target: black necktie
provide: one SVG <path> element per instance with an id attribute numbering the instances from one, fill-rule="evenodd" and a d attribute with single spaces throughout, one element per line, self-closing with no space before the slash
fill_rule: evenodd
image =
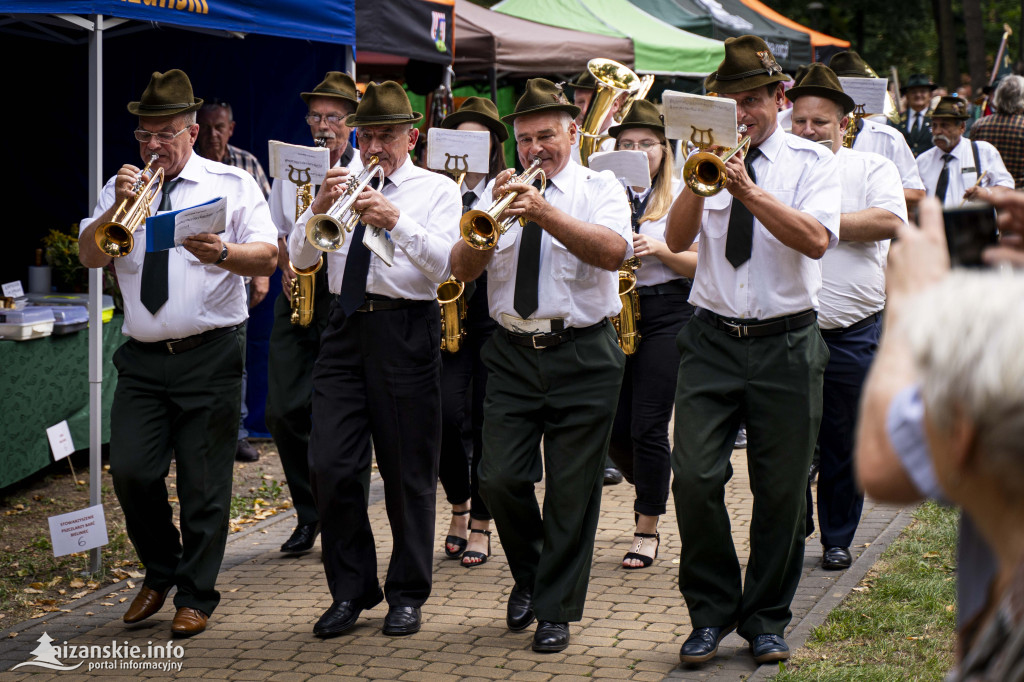
<path id="1" fill-rule="evenodd" d="M 913 115 L 914 119 L 911 131 L 912 134 L 917 133 L 920 129 L 921 120 L 921 116 L 920 112 L 914 112 Z"/>
<path id="2" fill-rule="evenodd" d="M 463 214 L 470 210 L 477 199 L 477 195 L 472 191 L 466 191 L 462 196 Z"/>
<path id="3" fill-rule="evenodd" d="M 727 259 L 736 269 L 750 259 L 752 250 L 753 216 L 747 207 L 740 201 L 733 198 L 729 221 L 725 253 Z M 756 183 L 756 177 L 752 163 L 761 153 L 759 149 L 755 148 L 747 153 L 745 161 L 746 171 L 752 182 Z"/>
<path id="4" fill-rule="evenodd" d="M 168 250 L 145 252 L 140 288 L 140 299 L 142 303 L 154 317 L 168 299 L 168 262 L 169 254 Z M 172 209 L 170 194 L 174 186 L 180 181 L 180 177 L 163 183 L 161 204 L 158 211 L 168 211 Z"/>
<path id="5" fill-rule="evenodd" d="M 530 220 L 522 229 L 522 234 L 519 248 L 517 272 L 514 293 L 513 307 L 522 319 L 527 319 L 538 307 L 538 286 L 540 254 L 542 227 Z"/>
<path id="6" fill-rule="evenodd" d="M 365 224 L 360 220 L 350 236 L 351 243 L 347 257 L 339 299 L 340 304 L 345 315 L 350 317 L 365 301 L 365 293 L 370 261 L 370 251 L 363 243 L 363 238 L 365 231 Z M 379 179 L 375 177 L 370 184 L 373 189 L 377 189 Z M 389 180 L 385 178 L 383 186 L 387 185 Z"/>
<path id="7" fill-rule="evenodd" d="M 935 192 L 935 196 L 941 201 L 944 202 L 948 186 L 949 176 L 949 162 L 955 157 L 951 154 L 947 153 L 943 155 L 944 164 L 938 178 Z"/>
<path id="8" fill-rule="evenodd" d="M 637 195 L 631 194 L 630 202 L 631 206 L 631 219 L 634 232 L 639 232 L 639 220 L 643 215 L 646 208 L 647 202 L 651 195 L 649 192 L 648 194 L 643 200 Z"/>

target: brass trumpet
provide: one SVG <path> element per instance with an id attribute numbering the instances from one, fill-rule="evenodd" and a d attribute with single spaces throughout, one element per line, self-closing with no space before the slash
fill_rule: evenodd
<path id="1" fill-rule="evenodd" d="M 310 218 L 306 225 L 306 235 L 309 242 L 317 249 L 326 252 L 337 251 L 344 242 L 346 232 L 352 232 L 360 219 L 360 213 L 352 208 L 361 193 L 370 183 L 374 177 L 384 178 L 384 173 L 377 156 L 371 156 L 369 164 L 354 179 L 350 180 L 342 194 L 324 214 L 317 214 Z"/>
<path id="2" fill-rule="evenodd" d="M 466 316 L 466 301 L 464 296 L 465 284 L 452 276 L 447 280 L 438 285 L 436 295 L 440 308 L 442 335 L 440 345 L 441 350 L 451 353 L 456 353 L 460 349 L 461 343 L 466 335 L 466 330 L 463 322 Z"/>
<path id="3" fill-rule="evenodd" d="M 476 209 L 467 211 L 460 220 L 460 230 L 463 240 L 471 247 L 477 250 L 489 250 L 494 248 L 500 238 L 515 222 L 515 217 L 510 217 L 499 223 L 498 218 L 518 196 L 519 192 L 509 191 L 493 203 L 487 211 Z M 541 192 L 546 185 L 546 176 L 541 167 L 541 159 L 535 158 L 528 169 L 521 175 L 512 177 L 509 182 L 514 183 L 531 184 L 539 176 L 542 182 Z"/>
<path id="4" fill-rule="evenodd" d="M 610 318 L 616 331 L 619 345 L 625 355 L 631 355 L 635 353 L 639 345 L 641 336 L 637 328 L 640 317 L 639 296 L 635 289 L 637 281 L 636 271 L 641 265 L 640 259 L 634 256 L 624 261 L 618 272 L 619 292 L 622 309 L 619 313 Z"/>
<path id="5" fill-rule="evenodd" d="M 113 258 L 120 258 L 131 252 L 134 246 L 133 234 L 137 227 L 151 215 L 150 207 L 155 197 L 161 193 L 164 175 L 163 168 L 158 169 L 147 182 L 143 179 L 159 156 L 154 154 L 140 173 L 133 187 L 134 198 L 130 207 L 127 207 L 128 199 L 124 199 L 115 212 L 111 221 L 99 226 L 94 233 L 95 244 L 105 253 Z"/>
<path id="6" fill-rule="evenodd" d="M 728 180 L 725 163 L 736 154 L 749 148 L 750 138 L 744 135 L 738 145 L 721 155 L 705 150 L 698 144 L 696 152 L 689 155 L 683 167 L 682 176 L 683 180 L 693 193 L 703 197 L 710 197 L 721 191 L 725 186 Z M 746 126 L 741 124 L 738 128 L 738 132 L 742 135 L 746 132 Z"/>

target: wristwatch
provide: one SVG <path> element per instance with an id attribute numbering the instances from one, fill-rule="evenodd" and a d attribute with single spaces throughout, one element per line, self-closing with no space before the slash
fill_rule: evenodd
<path id="1" fill-rule="evenodd" d="M 218 258 L 213 265 L 219 265 L 227 259 L 228 255 L 228 245 L 224 244 L 221 252 Z"/>

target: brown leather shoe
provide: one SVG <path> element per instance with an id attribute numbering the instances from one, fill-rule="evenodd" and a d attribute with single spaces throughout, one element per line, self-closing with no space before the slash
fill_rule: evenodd
<path id="1" fill-rule="evenodd" d="M 170 588 L 168 587 L 161 591 L 154 590 L 143 585 L 123 617 L 124 622 L 131 624 L 144 620 L 159 611 L 162 607 Z"/>
<path id="2" fill-rule="evenodd" d="M 171 629 L 174 636 L 181 637 L 189 637 L 203 632 L 206 628 L 208 615 L 196 609 L 188 607 L 179 607 L 177 611 L 172 623 Z"/>

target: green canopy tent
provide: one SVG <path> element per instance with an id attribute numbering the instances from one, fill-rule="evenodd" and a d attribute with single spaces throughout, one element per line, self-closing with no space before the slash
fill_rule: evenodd
<path id="1" fill-rule="evenodd" d="M 633 39 L 635 53 L 635 70 L 639 73 L 671 76 L 700 77 L 714 71 L 725 55 L 722 42 L 682 31 L 661 20 L 646 13 L 626 0 L 504 0 L 491 8 L 496 11 L 532 21 L 574 30 Z"/>

